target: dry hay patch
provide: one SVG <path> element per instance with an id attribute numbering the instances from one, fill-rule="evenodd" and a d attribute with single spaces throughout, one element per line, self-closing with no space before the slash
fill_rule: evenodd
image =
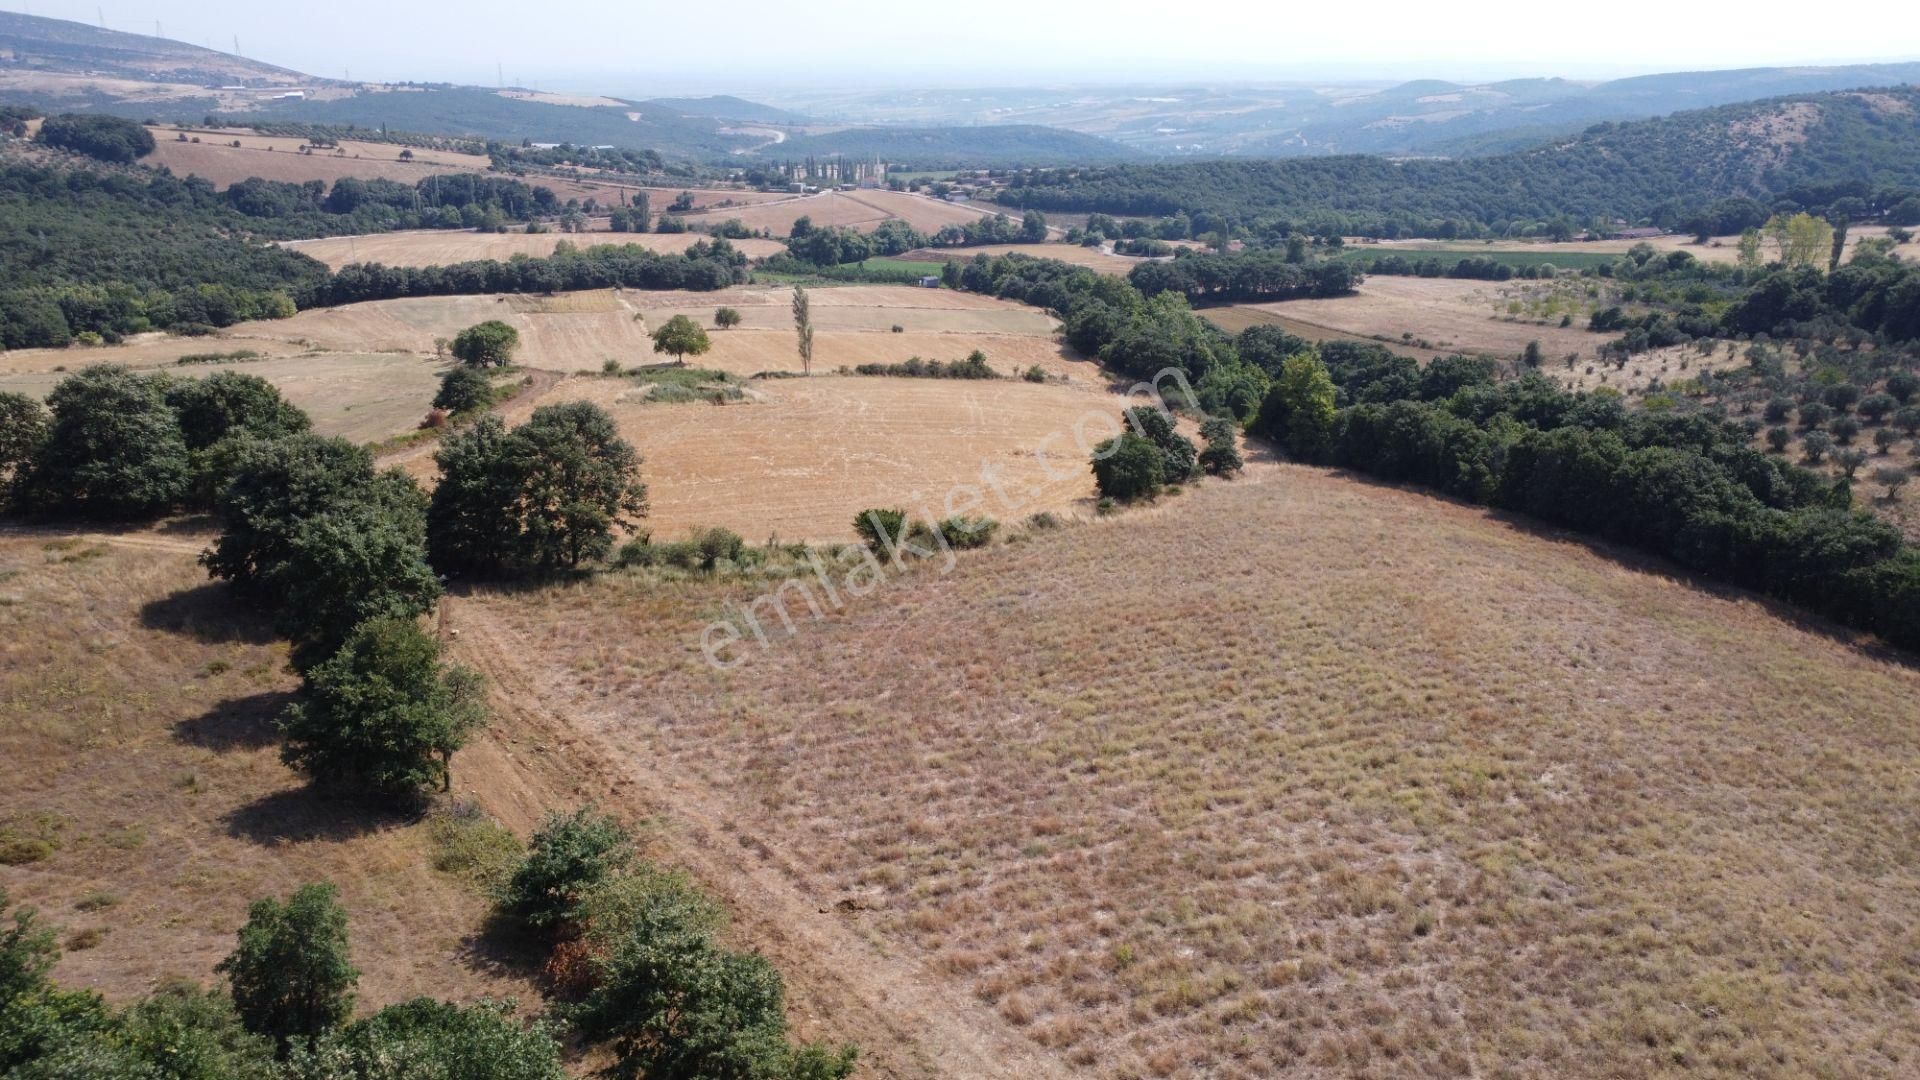
<path id="1" fill-rule="evenodd" d="M 542 259 L 551 255 L 562 241 L 581 249 L 605 245 L 634 245 L 657 253 L 678 254 L 709 237 L 694 233 L 673 234 L 596 232 L 581 234 L 549 233 L 482 233 L 464 230 L 425 230 L 288 242 L 282 246 L 317 259 L 336 270 L 351 263 L 376 263 L 396 267 L 432 267 L 479 260 L 505 261 L 519 254 Z M 729 242 L 748 257 L 756 260 L 786 249 L 774 241 L 748 239 Z"/>
<path id="2" fill-rule="evenodd" d="M 1268 312 L 1307 324 L 1387 342 L 1400 341 L 1408 333 L 1414 342 L 1425 342 L 1438 351 L 1482 352 L 1507 357 L 1518 357 L 1530 341 L 1539 341 L 1547 356 L 1593 355 L 1607 339 L 1576 326 L 1543 325 L 1505 319 L 1506 301 L 1527 291 L 1526 283 L 1388 276 L 1368 277 L 1353 296 L 1246 305 L 1253 310 Z"/>

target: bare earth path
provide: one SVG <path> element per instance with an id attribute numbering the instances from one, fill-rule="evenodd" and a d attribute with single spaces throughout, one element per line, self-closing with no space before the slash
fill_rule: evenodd
<path id="1" fill-rule="evenodd" d="M 673 771 L 661 771 L 631 752 L 623 755 L 555 713 L 560 696 L 526 660 L 538 652 L 494 616 L 512 598 L 450 598 L 445 628 L 453 637 L 453 655 L 486 674 L 494 691 L 495 722 L 490 739 L 462 756 L 462 786 L 473 785 L 484 802 L 496 771 L 521 772 L 510 759 L 541 755 L 579 798 L 665 822 L 673 856 L 727 904 L 743 937 L 775 962 L 794 988 L 800 1035 L 818 1039 L 839 1032 L 861 1032 L 862 1074 L 877 1077 L 1039 1078 L 1069 1075 L 1064 1067 L 1030 1045 L 973 998 L 954 999 L 931 989 L 943 983 L 910 961 L 889 954 L 828 896 L 812 895 L 800 886 L 803 875 L 782 857 L 733 825 L 744 817 L 723 793 Z M 519 832 L 529 829 L 538 808 L 487 807 Z M 525 790 L 517 777 L 505 789 Z"/>

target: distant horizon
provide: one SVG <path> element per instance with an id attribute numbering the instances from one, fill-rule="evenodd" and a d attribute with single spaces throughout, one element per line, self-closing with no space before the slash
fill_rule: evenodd
<path id="1" fill-rule="evenodd" d="M 1806 55 L 1782 48 L 1781 35 L 1766 28 L 1766 3 L 1737 25 L 1719 25 L 1713 12 L 1624 0 L 1610 14 L 1615 24 L 1634 25 L 1643 10 L 1662 35 L 1598 50 L 1562 45 L 1543 52 L 1539 41 L 1587 41 L 1589 21 L 1544 13 L 1509 0 L 1482 0 L 1468 18 L 1410 6 L 1352 26 L 1328 12 L 1279 12 L 1242 0 L 1201 0 L 1184 20 L 1163 27 L 1164 10 L 1135 0 L 1039 7 L 1006 0 L 981 0 L 960 18 L 866 0 L 845 0 L 826 11 L 744 0 L 720 39 L 699 14 L 676 9 L 648 13 L 551 0 L 538 21 L 504 0 L 477 0 L 460 6 L 335 0 L 332 19 L 288 29 L 282 12 L 227 0 L 39 0 L 15 3 L 10 10 L 115 30 L 206 47 L 251 59 L 321 78 L 373 83 L 436 82 L 589 92 L 625 97 L 893 89 L 926 92 L 1062 87 L 1292 85 L 1395 85 L 1424 78 L 1464 84 L 1554 78 L 1585 84 L 1655 74 L 1920 63 L 1920 23 L 1880 55 Z M 1203 31 L 1208 17 L 1243 29 L 1225 37 Z M 646 47 L 664 39 L 685 45 L 650 57 Z M 509 51 L 492 27 L 514 25 Z M 1132 27 L 1152 27 L 1148 50 Z M 929 37 L 944 44 L 929 53 L 916 45 Z"/>

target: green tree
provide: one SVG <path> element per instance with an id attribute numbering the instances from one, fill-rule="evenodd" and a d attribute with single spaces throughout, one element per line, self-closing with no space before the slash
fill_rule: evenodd
<path id="1" fill-rule="evenodd" d="M 131 1005 L 118 1019 L 116 1039 L 156 1070 L 150 1075 L 167 1080 L 274 1080 L 281 1075 L 275 1067 L 272 1042 L 245 1029 L 228 995 L 185 980 L 163 985 L 157 992 Z"/>
<path id="2" fill-rule="evenodd" d="M 722 306 L 716 310 L 714 318 L 715 325 L 721 329 L 730 329 L 739 325 L 742 321 L 742 315 L 737 309 L 727 306 Z"/>
<path id="3" fill-rule="evenodd" d="M 1094 447 L 1092 467 L 1099 493 L 1103 496 L 1122 501 L 1151 497 L 1158 493 L 1164 482 L 1166 457 L 1162 449 L 1149 439 L 1127 432 L 1114 439 L 1107 440 Z"/>
<path id="4" fill-rule="evenodd" d="M 1212 417 L 1202 424 L 1201 434 L 1205 444 L 1199 455 L 1199 464 L 1208 474 L 1218 476 L 1231 476 L 1240 472 L 1245 465 L 1238 447 L 1238 428 L 1231 420 L 1224 417 Z"/>
<path id="5" fill-rule="evenodd" d="M 711 349 L 711 341 L 705 330 L 686 315 L 674 315 L 652 333 L 654 352 L 674 355 L 676 363 L 684 364 L 686 355 L 702 355 Z"/>
<path id="6" fill-rule="evenodd" d="M 1039 210 L 1029 210 L 1024 213 L 1018 239 L 1024 243 L 1043 243 L 1050 237 L 1046 217 Z"/>
<path id="7" fill-rule="evenodd" d="M 201 451 L 226 438 L 240 436 L 264 439 L 274 439 L 308 431 L 312 424 L 306 414 L 284 399 L 277 387 L 257 375 L 224 370 L 201 379 L 169 380 L 165 399 L 177 415 L 184 440 L 189 451 Z"/>
<path id="8" fill-rule="evenodd" d="M 481 681 L 473 671 L 440 663 L 440 643 L 409 617 L 374 618 L 357 627 L 332 657 L 307 672 L 301 701 L 289 706 L 280 726 L 286 740 L 281 757 L 287 765 L 319 782 L 364 788 L 387 796 L 406 797 L 434 787 L 450 790 L 450 759 L 487 720 Z"/>
<path id="9" fill-rule="evenodd" d="M 796 285 L 792 297 L 792 311 L 796 329 L 798 354 L 803 366 L 803 372 L 810 375 L 814 348 L 814 332 L 810 316 L 810 299 L 807 292 L 803 287 Z"/>
<path id="10" fill-rule="evenodd" d="M 277 598 L 276 627 L 294 642 L 293 662 L 302 669 L 329 656 L 367 619 L 412 619 L 431 611 L 441 594 L 440 584 L 425 555 L 424 498 L 406 477 L 382 478 L 380 482 L 413 488 L 394 501 L 354 500 L 299 522 L 289 539 L 288 555 L 263 578 L 266 593 Z"/>
<path id="11" fill-rule="evenodd" d="M 608 927 L 595 926 L 596 985 L 576 1014 L 581 1030 L 593 1038 L 610 1040 L 616 1060 L 608 1075 L 627 1080 L 800 1080 L 837 1080 L 850 1074 L 857 1056 L 853 1047 L 794 1046 L 788 1042 L 782 978 L 771 964 L 759 954 L 731 952 L 716 944 L 711 908 L 685 891 L 659 892 Z"/>
<path id="12" fill-rule="evenodd" d="M 433 407 L 455 414 L 461 414 L 483 409 L 491 405 L 494 399 L 492 379 L 481 369 L 465 365 L 450 368 L 442 377 L 439 388 L 432 402 Z"/>
<path id="13" fill-rule="evenodd" d="M 235 1006 L 246 1029 L 272 1039 L 283 1057 L 299 1042 L 311 1049 L 322 1035 L 349 1017 L 358 973 L 350 963 L 346 913 L 332 884 L 319 883 L 302 886 L 284 903 L 267 897 L 251 904 L 247 923 L 238 930 L 236 949 L 215 968 L 229 977 Z"/>
<path id="14" fill-rule="evenodd" d="M 565 1080 L 559 1046 L 544 1024 L 525 1025 L 515 1018 L 511 1003 L 482 1002 L 465 1007 L 426 998 L 418 998 L 385 1008 L 373 1016 L 352 1023 L 327 1035 L 313 1052 L 295 1055 L 293 1070 L 301 1080 L 536 1080 Z"/>
<path id="15" fill-rule="evenodd" d="M 24 479 L 26 469 L 39 453 L 50 429 L 50 421 L 46 410 L 37 400 L 18 393 L 0 392 L 0 506 L 4 505 L 5 488 L 16 478 Z"/>
<path id="16" fill-rule="evenodd" d="M 513 326 L 498 320 L 490 320 L 462 330 L 454 339 L 451 348 L 452 354 L 465 363 L 479 367 L 499 367 L 509 365 L 519 344 L 519 334 Z"/>
<path id="17" fill-rule="evenodd" d="M 27 497 L 31 507 L 42 511 L 121 520 L 154 515 L 174 507 L 187 494 L 190 471 L 187 448 L 176 415 L 167 405 L 161 380 L 142 377 L 119 365 L 93 365 L 62 380 L 47 398 L 52 421 L 28 476 Z"/>
<path id="18" fill-rule="evenodd" d="M 528 563 L 535 568 L 577 567 L 585 560 L 601 557 L 611 548 L 612 530 L 633 525 L 647 510 L 645 485 L 638 480 L 641 459 L 630 443 L 620 438 L 612 418 L 597 406 L 584 401 L 542 407 L 514 434 L 524 449 L 521 500 L 524 511 L 521 526 Z"/>
<path id="19" fill-rule="evenodd" d="M 618 822 L 588 806 L 568 815 L 551 813 L 530 839 L 524 859 L 502 889 L 498 899 L 501 910 L 524 925 L 547 933 L 578 920 L 583 902 L 603 882 L 628 865 L 633 855 L 631 839 Z"/>
<path id="20" fill-rule="evenodd" d="M 129 164 L 153 152 L 157 146 L 150 132 L 138 122 L 118 117 L 94 114 L 63 114 L 47 117 L 36 137 L 47 145 L 70 150 L 112 163 Z"/>
<path id="21" fill-rule="evenodd" d="M 1287 358 L 1261 409 L 1255 428 L 1263 434 L 1284 444 L 1291 455 L 1300 460 L 1314 460 L 1325 450 L 1330 441 L 1336 416 L 1337 391 L 1324 364 L 1316 352 L 1310 350 Z"/>

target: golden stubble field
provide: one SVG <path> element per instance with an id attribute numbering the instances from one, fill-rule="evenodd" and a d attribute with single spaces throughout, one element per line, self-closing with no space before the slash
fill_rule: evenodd
<path id="1" fill-rule="evenodd" d="M 795 220 L 807 216 L 815 227 L 840 226 L 868 230 L 891 218 L 905 220 L 916 229 L 930 234 L 947 225 L 963 225 L 1007 211 L 1000 207 L 976 207 L 966 204 L 954 204 L 924 196 L 884 190 L 867 189 L 843 192 L 835 190 L 758 205 L 709 209 L 681 215 L 697 227 L 737 218 L 752 230 L 766 229 L 776 236 L 788 236 Z M 656 212 L 666 209 L 656 198 L 652 207 Z"/>
<path id="2" fill-rule="evenodd" d="M 288 319 L 240 324 L 202 339 L 144 335 L 120 346 L 0 352 L 0 389 L 43 396 L 68 373 L 89 364 L 109 362 L 191 378 L 233 369 L 265 377 L 314 417 L 318 431 L 367 443 L 411 431 L 423 419 L 449 361 L 436 353 L 436 342 L 484 320 L 500 319 L 514 325 L 523 337 L 517 360 L 530 369 L 561 373 L 599 371 L 607 359 L 632 368 L 671 360 L 653 352 L 649 332 L 674 314 L 687 314 L 709 327 L 714 349 L 694 362 L 744 378 L 765 371 L 800 371 L 790 313 L 791 289 L 747 286 L 710 293 L 599 291 L 566 294 L 411 298 L 309 310 Z M 980 348 L 996 369 L 1011 376 L 1037 364 L 1056 379 L 1104 387 L 1097 365 L 1079 358 L 1055 340 L 1055 322 L 1033 308 L 969 294 L 892 285 L 811 289 L 816 327 L 816 371 L 919 357 L 952 361 Z M 711 329 L 713 312 L 721 305 L 737 307 L 746 321 L 731 332 Z M 177 365 L 182 356 L 231 353 L 242 350 L 258 353 L 257 359 Z"/>
<path id="3" fill-rule="evenodd" d="M 1095 494 L 1091 473 L 1074 437 L 1077 429 L 1087 431 L 1089 443 L 1111 435 L 1124 402 L 1102 386 L 858 376 L 754 381 L 744 399 L 723 405 L 647 403 L 649 385 L 617 378 L 573 378 L 544 393 L 532 406 L 586 399 L 606 408 L 642 455 L 652 511 L 641 527 L 660 540 L 680 539 L 697 527 L 726 526 L 755 543 L 768 540 L 850 541 L 854 515 L 873 507 L 927 508 L 937 516 L 982 513 L 1013 521 L 1041 511 L 1083 516 L 1091 513 Z M 983 505 L 946 505 L 950 490 L 969 485 L 990 491 Z M 432 474 L 430 458 L 407 463 L 424 477 Z"/>
<path id="4" fill-rule="evenodd" d="M 1531 340 L 1539 342 L 1549 359 L 1558 360 L 1571 353 L 1579 354 L 1584 364 L 1610 337 L 1585 330 L 1583 321 L 1567 327 L 1506 318 L 1507 303 L 1552 286 L 1522 282 L 1491 282 L 1378 275 L 1366 278 L 1353 296 L 1243 305 L 1244 310 L 1276 316 L 1310 329 L 1318 328 L 1386 343 L 1422 343 L 1438 352 L 1477 352 L 1517 358 Z"/>
<path id="5" fill-rule="evenodd" d="M 1102 1076 L 1338 1076 L 1905 1075 L 1920 1050 L 1912 960 L 1920 946 L 1920 745 L 1914 668 L 1740 593 L 1700 587 L 1665 569 L 1446 501 L 1288 465 L 1130 513 L 966 556 L 951 574 L 924 568 L 809 624 L 726 673 L 702 661 L 699 633 L 743 587 L 654 587 L 616 575 L 587 585 L 469 598 L 459 617 L 489 639 L 493 662 L 529 667 L 539 700 L 641 774 L 673 779 L 665 819 L 727 823 L 727 872 L 779 874 L 827 921 L 866 935 L 959 1012 L 983 1007 L 1059 1070 Z"/>
<path id="6" fill-rule="evenodd" d="M 1542 255 L 1567 254 L 1623 254 L 1636 245 L 1644 242 L 1662 253 L 1684 251 L 1703 261 L 1732 264 L 1737 261 L 1739 236 L 1712 237 L 1705 245 L 1697 244 L 1692 236 L 1666 235 L 1640 240 L 1618 239 L 1562 242 L 1518 240 L 1474 241 L 1450 241 L 1418 240 L 1380 242 L 1356 240 L 1361 250 L 1377 249 L 1404 253 L 1413 256 L 1431 252 L 1450 252 L 1465 255 L 1509 252 Z M 1850 257 L 1861 239 L 1886 236 L 1886 226 L 1857 225 L 1849 230 L 1846 257 Z M 1768 258 L 1775 257 L 1773 245 L 1769 242 L 1762 246 Z"/>

